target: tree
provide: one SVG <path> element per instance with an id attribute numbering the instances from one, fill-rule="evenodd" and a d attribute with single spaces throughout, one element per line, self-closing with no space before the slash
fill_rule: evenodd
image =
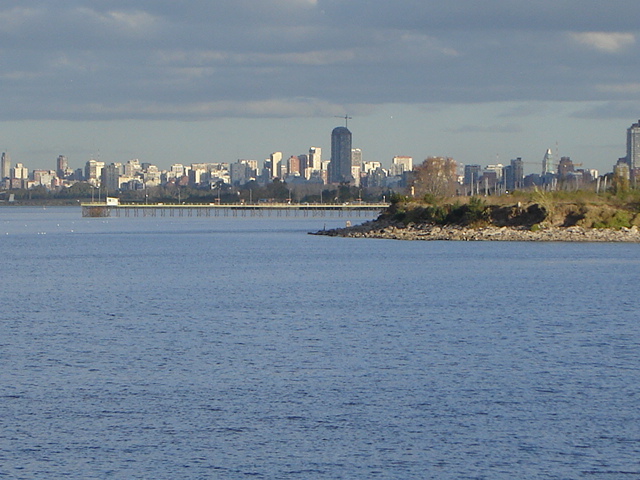
<path id="1" fill-rule="evenodd" d="M 423 163 L 414 169 L 414 180 L 415 194 L 418 196 L 428 195 L 439 196 L 447 196 L 455 194 L 457 183 L 457 164 L 451 157 L 428 157 Z"/>
<path id="2" fill-rule="evenodd" d="M 612 183 L 612 189 L 614 194 L 619 195 L 623 194 L 629 191 L 630 185 L 630 181 L 629 181 L 631 173 L 629 166 L 625 161 L 619 161 L 615 166 L 614 164 Z"/>
<path id="3" fill-rule="evenodd" d="M 274 181 L 266 185 L 265 191 L 264 195 L 268 198 L 280 201 L 288 200 L 290 194 L 290 190 L 285 182 L 283 182 L 278 179 L 274 179 Z"/>

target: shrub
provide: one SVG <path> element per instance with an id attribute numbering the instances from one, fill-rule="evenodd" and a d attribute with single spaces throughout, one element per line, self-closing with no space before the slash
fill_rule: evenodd
<path id="1" fill-rule="evenodd" d="M 426 193 L 423 197 L 423 201 L 424 203 L 434 205 L 438 203 L 438 199 L 435 195 L 430 193 Z"/>
<path id="2" fill-rule="evenodd" d="M 405 224 L 414 223 L 422 223 L 443 224 L 448 212 L 446 207 L 430 205 L 425 207 L 414 207 L 406 211 L 400 210 L 394 215 L 393 219 L 402 222 Z"/>
<path id="3" fill-rule="evenodd" d="M 490 221 L 490 210 L 485 201 L 478 197 L 472 197 L 467 204 L 461 205 L 457 203 L 452 206 L 450 211 L 446 217 L 445 222 L 451 224 L 458 224 L 470 226 L 480 226 L 488 224 Z"/>
<path id="4" fill-rule="evenodd" d="M 598 221 L 594 222 L 593 227 L 596 228 L 603 228 L 618 229 L 631 226 L 632 214 L 629 212 L 618 210 L 611 217 Z"/>

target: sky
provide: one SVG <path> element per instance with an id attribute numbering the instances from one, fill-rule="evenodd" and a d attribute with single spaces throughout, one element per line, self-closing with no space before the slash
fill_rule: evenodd
<path id="1" fill-rule="evenodd" d="M 626 152 L 626 129 L 640 118 L 640 2 L 633 0 L 383 0 L 89 0 L 1 0 L 0 5 L 0 150 L 31 168 L 54 168 L 57 155 L 67 155 L 71 167 L 77 168 L 93 157 L 109 163 L 135 158 L 167 169 L 172 163 L 233 162 L 239 159 L 262 160 L 278 150 L 286 157 L 305 153 L 311 146 L 322 147 L 325 160 L 329 158 L 331 130 L 348 120 L 354 147 L 362 148 L 364 160 L 389 164 L 393 155 L 411 155 L 417 163 L 429 156 L 449 156 L 464 164 L 508 163 L 511 158 L 523 157 L 526 173 L 539 173 L 546 149 L 604 173 Z"/>

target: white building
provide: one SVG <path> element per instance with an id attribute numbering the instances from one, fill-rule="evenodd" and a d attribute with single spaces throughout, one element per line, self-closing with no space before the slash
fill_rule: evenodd
<path id="1" fill-rule="evenodd" d="M 142 168 L 138 159 L 132 159 L 128 161 L 127 162 L 124 167 L 124 175 L 130 177 L 135 177 L 138 173 L 142 171 Z"/>
<path id="2" fill-rule="evenodd" d="M 15 167 L 11 168 L 11 178 L 18 179 L 26 180 L 28 177 L 28 168 L 26 167 L 21 163 L 16 163 Z"/>
<path id="3" fill-rule="evenodd" d="M 106 163 L 94 159 L 90 159 L 85 165 L 85 180 L 94 185 L 99 185 L 102 175 L 102 171 Z"/>
<path id="4" fill-rule="evenodd" d="M 370 174 L 369 173 L 378 169 L 381 169 L 381 164 L 382 163 L 373 161 L 374 162 L 364 162 L 362 166 L 362 172 L 366 174 Z"/>
<path id="5" fill-rule="evenodd" d="M 322 169 L 322 151 L 320 147 L 313 147 L 313 146 L 309 148 L 308 163 L 309 168 L 316 171 Z"/>
<path id="6" fill-rule="evenodd" d="M 543 158 L 542 167 L 542 175 L 549 174 L 553 174 L 556 172 L 554 164 L 553 154 L 551 149 L 547 149 L 547 150 Z"/>
<path id="7" fill-rule="evenodd" d="M 185 175 L 185 168 L 183 164 L 173 164 L 171 166 L 167 176 L 169 177 L 167 178 L 179 178 Z"/>
<path id="8" fill-rule="evenodd" d="M 271 154 L 270 156 L 270 160 L 271 178 L 282 178 L 282 171 L 281 167 L 282 161 L 282 156 L 283 156 L 282 152 L 278 151 Z"/>
<path id="9" fill-rule="evenodd" d="M 413 158 L 409 156 L 394 156 L 392 160 L 392 164 L 389 173 L 392 176 L 402 176 L 405 172 L 409 172 L 413 170 Z"/>

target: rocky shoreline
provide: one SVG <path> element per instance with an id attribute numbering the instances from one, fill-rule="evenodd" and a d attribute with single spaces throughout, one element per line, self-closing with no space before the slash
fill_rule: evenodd
<path id="1" fill-rule="evenodd" d="M 312 232 L 313 235 L 403 240 L 444 241 L 515 241 L 578 242 L 633 242 L 640 243 L 640 231 L 636 225 L 629 228 L 614 229 L 600 228 L 586 228 L 578 226 L 564 227 L 549 227 L 533 230 L 527 227 L 502 227 L 492 226 L 476 228 L 472 228 L 453 225 L 413 224 L 406 225 L 387 221 L 374 220 L 358 225 L 342 228 Z"/>

